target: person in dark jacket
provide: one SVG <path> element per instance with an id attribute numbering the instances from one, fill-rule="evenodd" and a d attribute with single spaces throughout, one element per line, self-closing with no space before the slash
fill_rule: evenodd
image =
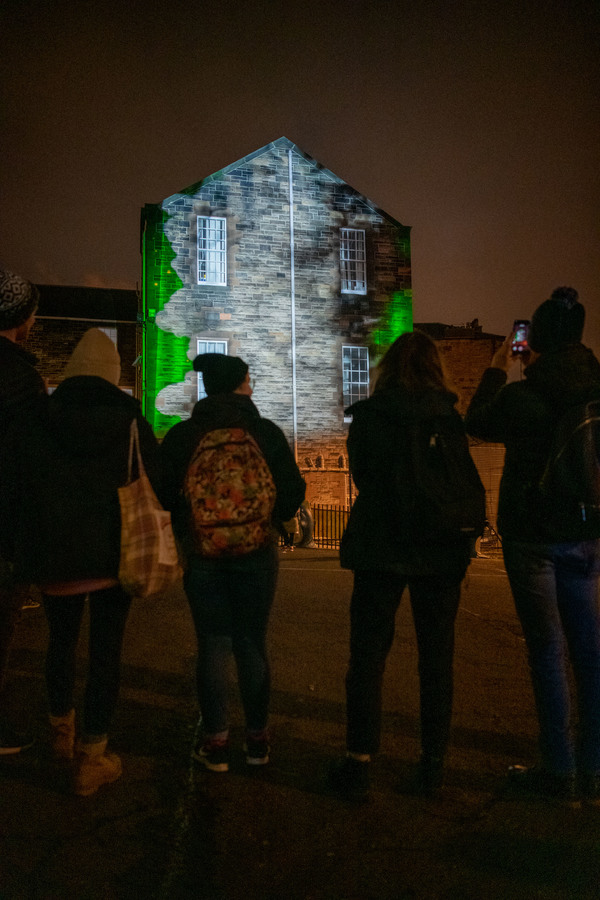
<path id="1" fill-rule="evenodd" d="M 340 565 L 354 571 L 354 586 L 351 601 L 350 661 L 346 679 L 347 715 L 347 757 L 329 772 L 329 785 L 348 799 L 365 798 L 369 785 L 369 761 L 380 745 L 382 682 L 386 659 L 393 642 L 396 613 L 404 590 L 408 585 L 418 647 L 421 700 L 421 757 L 417 778 L 418 790 L 431 795 L 441 787 L 452 712 L 454 627 L 460 596 L 460 586 L 470 560 L 470 543 L 460 535 L 453 541 L 423 543 L 411 533 L 411 514 L 393 487 L 395 477 L 409 453 L 410 433 L 415 423 L 435 420 L 456 431 L 465 455 L 469 451 L 463 425 L 455 408 L 456 395 L 448 391 L 436 345 L 426 334 L 417 331 L 400 336 L 380 361 L 373 395 L 346 410 L 352 417 L 347 443 L 350 467 L 358 492 L 341 544 Z"/>
<path id="2" fill-rule="evenodd" d="M 35 368 L 37 359 L 21 345 L 26 341 L 35 320 L 35 314 L 39 300 L 39 293 L 35 286 L 12 272 L 0 271 L 0 441 L 4 438 L 10 424 L 19 413 L 24 411 L 46 391 L 44 380 Z M 0 555 L 0 697 L 3 690 L 10 649 L 24 599 L 24 591 L 15 584 L 9 562 Z M 0 755 L 15 754 L 32 745 L 32 739 L 18 733 L 4 721 L 0 721 Z"/>
<path id="3" fill-rule="evenodd" d="M 117 489 L 127 481 L 131 421 L 138 420 L 141 449 L 148 475 L 157 490 L 160 473 L 157 443 L 137 401 L 119 389 L 120 359 L 112 340 L 99 329 L 89 329 L 80 340 L 67 365 L 64 380 L 50 397 L 46 397 L 9 428 L 0 463 L 2 502 L 0 509 L 2 550 L 13 564 L 15 580 L 39 585 L 50 630 L 46 669 L 53 753 L 58 758 L 75 760 L 74 790 L 81 795 L 93 794 L 102 784 L 114 781 L 121 774 L 121 761 L 117 755 L 106 752 L 108 733 L 118 697 L 122 641 L 131 601 L 118 582 L 120 551 L 120 510 Z M 84 701 L 82 733 L 75 745 L 75 711 L 73 703 L 76 648 L 86 600 L 90 610 L 89 665 Z"/>
<path id="4" fill-rule="evenodd" d="M 498 526 L 502 537 L 505 565 L 527 646 L 540 733 L 541 765 L 527 768 L 516 766 L 511 770 L 514 779 L 526 789 L 570 805 L 578 803 L 577 769 L 584 798 L 600 806 L 600 611 L 598 595 L 600 568 L 600 541 L 578 517 L 572 517 L 563 509 L 550 509 L 539 488 L 556 426 L 565 411 L 581 402 L 600 399 L 600 365 L 591 350 L 581 345 L 585 311 L 574 288 L 556 288 L 551 297 L 539 306 L 532 317 L 529 344 L 531 350 L 524 380 L 507 383 L 507 374 L 514 362 L 510 336 L 495 354 L 473 398 L 465 420 L 467 432 L 484 440 L 504 443 L 506 451 L 499 501 Z M 570 729 L 570 701 L 565 644 L 568 648 L 577 686 L 579 717 L 579 744 L 577 752 Z"/>
<path id="5" fill-rule="evenodd" d="M 174 530 L 187 552 L 187 570 L 184 576 L 184 585 L 190 605 L 198 642 L 197 687 L 203 734 L 194 751 L 194 758 L 212 772 L 227 772 L 229 765 L 229 738 L 227 661 L 233 651 L 246 723 L 246 761 L 251 766 L 265 765 L 269 760 L 268 712 L 270 696 L 270 676 L 266 645 L 268 620 L 275 593 L 278 565 L 275 527 L 272 538 L 266 546 L 244 555 L 209 558 L 201 555 L 191 540 L 191 525 L 188 508 L 182 497 L 182 488 L 191 457 L 202 436 L 215 429 L 242 427 L 256 440 L 270 469 L 276 488 L 273 522 L 290 519 L 304 500 L 305 485 L 284 434 L 278 426 L 261 416 L 253 403 L 248 365 L 240 358 L 218 354 L 202 354 L 194 360 L 194 370 L 202 372 L 207 396 L 195 405 L 190 419 L 174 426 L 166 435 L 161 446 L 166 506 L 172 510 Z"/>

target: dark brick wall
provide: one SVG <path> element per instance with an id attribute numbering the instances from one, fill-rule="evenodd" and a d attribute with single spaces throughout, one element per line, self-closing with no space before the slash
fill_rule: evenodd
<path id="1" fill-rule="evenodd" d="M 38 358 L 38 369 L 51 387 L 55 387 L 62 381 L 64 368 L 77 343 L 86 331 L 92 327 L 106 327 L 106 322 L 96 323 L 91 321 L 81 322 L 66 320 L 53 320 L 37 319 L 31 332 L 26 347 Z M 132 390 L 136 395 L 136 369 L 133 364 L 138 354 L 137 345 L 137 327 L 134 323 L 117 324 L 117 348 L 121 358 L 121 379 L 120 386 Z"/>

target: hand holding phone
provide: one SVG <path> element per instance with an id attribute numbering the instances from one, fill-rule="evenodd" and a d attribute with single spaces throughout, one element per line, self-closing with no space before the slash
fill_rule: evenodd
<path id="1" fill-rule="evenodd" d="M 514 320 L 511 343 L 511 351 L 513 355 L 519 355 L 530 351 L 528 342 L 530 325 L 530 320 Z"/>

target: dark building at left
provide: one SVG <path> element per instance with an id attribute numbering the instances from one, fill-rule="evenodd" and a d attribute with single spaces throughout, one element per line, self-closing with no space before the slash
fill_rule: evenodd
<path id="1" fill-rule="evenodd" d="M 47 381 L 50 390 L 54 389 L 62 379 L 65 366 L 73 350 L 85 331 L 93 327 L 101 328 L 114 341 L 121 358 L 121 388 L 139 397 L 141 392 L 139 357 L 141 352 L 141 328 L 138 315 L 139 301 L 137 291 L 94 287 L 47 285 L 37 285 L 40 293 L 40 303 L 36 317 L 36 322 L 28 340 L 28 348 L 38 357 L 40 373 Z"/>

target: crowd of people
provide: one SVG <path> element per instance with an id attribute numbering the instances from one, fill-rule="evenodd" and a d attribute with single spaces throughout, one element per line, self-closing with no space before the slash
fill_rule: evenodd
<path id="1" fill-rule="evenodd" d="M 118 699 L 123 641 L 131 599 L 119 582 L 120 518 L 118 488 L 126 483 L 131 422 L 137 421 L 144 464 L 155 492 L 170 514 L 184 561 L 184 583 L 197 640 L 196 683 L 202 730 L 192 756 L 206 770 L 221 774 L 229 769 L 228 658 L 234 655 L 245 722 L 245 753 L 248 766 L 266 766 L 271 752 L 268 721 L 271 684 L 266 633 L 277 584 L 279 535 L 292 548 L 295 515 L 305 499 L 305 484 L 283 431 L 255 408 L 248 364 L 238 357 L 204 353 L 194 359 L 194 369 L 202 373 L 206 396 L 197 402 L 189 419 L 173 426 L 159 446 L 135 399 L 119 389 L 120 359 L 113 341 L 98 328 L 87 331 L 74 349 L 59 387 L 50 395 L 25 344 L 40 300 L 35 286 L 11 272 L 0 272 L 0 692 L 4 685 L 11 643 L 26 593 L 33 584 L 41 591 L 49 636 L 45 668 L 51 753 L 72 768 L 74 792 L 85 797 L 119 778 L 123 763 L 107 746 Z M 460 521 L 453 518 L 463 496 L 438 506 L 436 471 L 414 466 L 417 453 L 429 464 L 451 452 L 454 475 L 474 471 L 467 435 L 506 445 L 498 515 L 506 569 L 526 643 L 539 727 L 540 760 L 536 765 L 512 767 L 511 778 L 525 790 L 575 807 L 582 799 L 600 807 L 600 526 L 565 509 L 549 511 L 542 485 L 551 439 L 565 410 L 600 399 L 600 363 L 583 343 L 584 309 L 572 288 L 559 288 L 534 311 L 526 353 L 515 354 L 510 335 L 494 355 L 462 420 L 435 342 L 419 330 L 399 336 L 378 364 L 372 395 L 349 408 L 348 461 L 358 492 L 341 545 L 340 563 L 355 574 L 350 607 L 350 656 L 346 679 L 346 756 L 332 764 L 326 783 L 347 800 L 365 800 L 370 788 L 370 762 L 379 749 L 383 677 L 402 594 L 408 589 L 419 656 L 421 749 L 414 786 L 427 797 L 441 791 L 451 731 L 455 618 L 479 523 L 479 476 L 473 475 L 473 504 Z M 267 537 L 254 537 L 242 554 L 230 546 L 219 554 L 214 534 L 200 539 L 190 472 L 207 435 L 217 433 L 242 442 L 249 459 L 265 463 L 260 483 L 270 522 Z M 86 604 L 89 610 L 89 661 L 81 715 L 75 708 L 75 657 Z M 15 733 L 3 716 L 0 720 L 0 756 L 30 748 L 33 738 Z M 572 731 L 568 661 L 574 671 L 579 721 L 577 739 Z M 516 358 L 527 363 L 521 381 L 507 379 Z M 418 481 L 426 476 L 433 480 L 420 495 Z M 217 461 L 214 443 L 205 458 Z"/>

